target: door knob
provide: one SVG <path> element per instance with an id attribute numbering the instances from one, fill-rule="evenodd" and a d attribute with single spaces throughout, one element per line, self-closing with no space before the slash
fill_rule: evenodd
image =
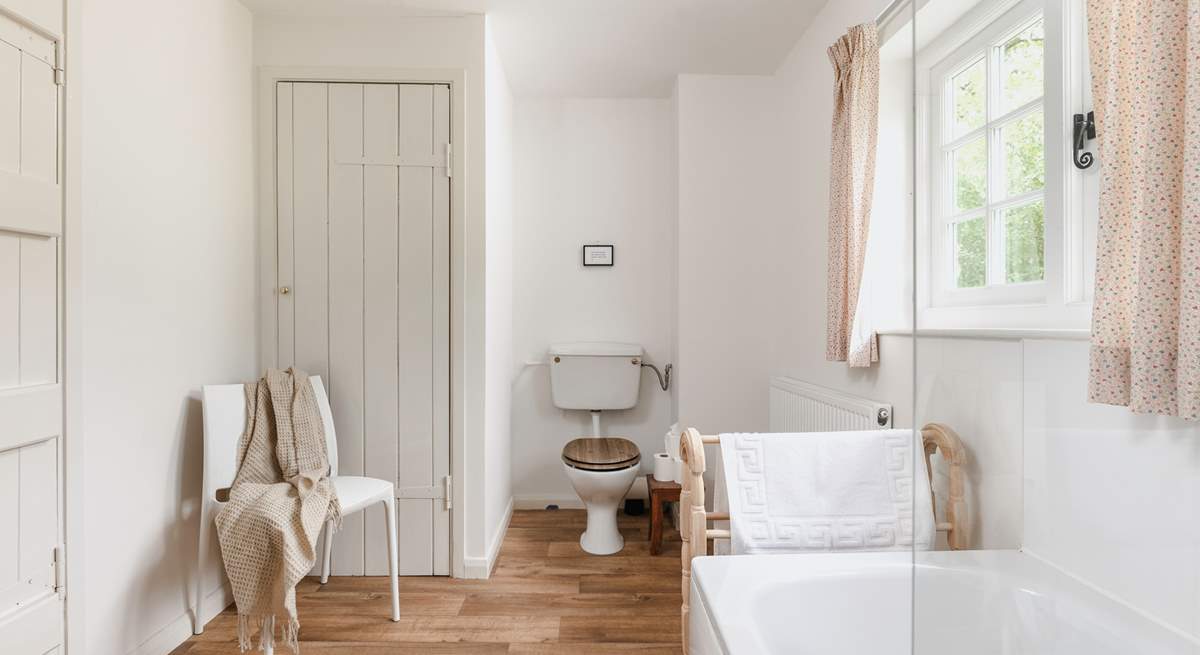
<path id="1" fill-rule="evenodd" d="M 288 287 L 284 286 L 279 288 L 279 293 L 282 295 L 289 295 L 291 291 L 292 290 Z"/>

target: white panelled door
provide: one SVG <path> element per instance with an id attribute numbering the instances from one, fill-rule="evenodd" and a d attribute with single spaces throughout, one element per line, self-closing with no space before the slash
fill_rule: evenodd
<path id="1" fill-rule="evenodd" d="M 0 652 L 15 655 L 38 655 L 61 652 L 63 645 L 63 604 L 60 581 L 62 513 L 61 490 L 62 434 L 60 246 L 62 231 L 62 189 L 60 183 L 60 104 L 58 56 L 63 4 L 30 0 L 0 0 L 0 60 Z M 19 15 L 46 22 L 12 18 Z"/>
<path id="2" fill-rule="evenodd" d="M 277 312 L 277 366 L 295 366 L 326 379 L 338 438 L 339 473 L 396 481 L 400 573 L 407 575 L 448 575 L 450 566 L 449 429 L 449 344 L 450 108 L 447 84 L 371 84 L 280 82 L 277 86 L 277 253 L 279 286 L 271 310 Z M 347 518 L 333 545 L 334 575 L 381 575 L 387 573 L 385 525 L 381 514 L 370 510 Z"/>

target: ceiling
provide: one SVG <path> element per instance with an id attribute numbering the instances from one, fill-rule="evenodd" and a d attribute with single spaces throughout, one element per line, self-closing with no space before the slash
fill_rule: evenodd
<path id="1" fill-rule="evenodd" d="M 240 0 L 256 14 L 275 15 L 337 16 L 354 17 L 395 16 L 449 16 L 477 13 L 486 13 L 489 4 L 496 4 L 487 0 Z"/>
<path id="2" fill-rule="evenodd" d="M 488 13 L 494 30 L 494 38 L 514 93 L 521 96 L 635 97 L 668 97 L 677 73 L 746 74 L 772 73 L 827 0 L 242 0 L 257 14 L 379 17 L 390 16 L 436 16 Z"/>

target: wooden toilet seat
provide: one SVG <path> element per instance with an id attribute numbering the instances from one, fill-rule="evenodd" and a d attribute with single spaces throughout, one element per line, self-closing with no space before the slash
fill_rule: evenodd
<path id="1" fill-rule="evenodd" d="M 640 451 L 631 440 L 620 437 L 582 437 L 571 441 L 562 449 L 562 459 L 565 464 L 576 469 L 591 471 L 613 471 L 627 469 L 640 463 Z"/>

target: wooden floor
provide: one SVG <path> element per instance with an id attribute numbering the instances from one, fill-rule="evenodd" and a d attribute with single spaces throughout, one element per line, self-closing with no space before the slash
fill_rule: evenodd
<path id="1" fill-rule="evenodd" d="M 667 527 L 662 555 L 648 555 L 648 518 L 619 515 L 620 529 L 627 542 L 622 553 L 604 558 L 585 554 L 577 543 L 586 519 L 582 510 L 515 511 L 491 580 L 404 577 L 400 579 L 402 621 L 392 623 L 387 578 L 339 577 L 322 586 L 316 579 L 307 579 L 298 587 L 301 651 L 304 655 L 380 655 L 468 653 L 473 654 L 667 655 L 681 654 L 679 628 L 680 604 L 679 541 L 677 532 Z M 205 631 L 174 650 L 172 655 L 236 654 L 236 616 L 231 608 L 209 623 Z"/>

